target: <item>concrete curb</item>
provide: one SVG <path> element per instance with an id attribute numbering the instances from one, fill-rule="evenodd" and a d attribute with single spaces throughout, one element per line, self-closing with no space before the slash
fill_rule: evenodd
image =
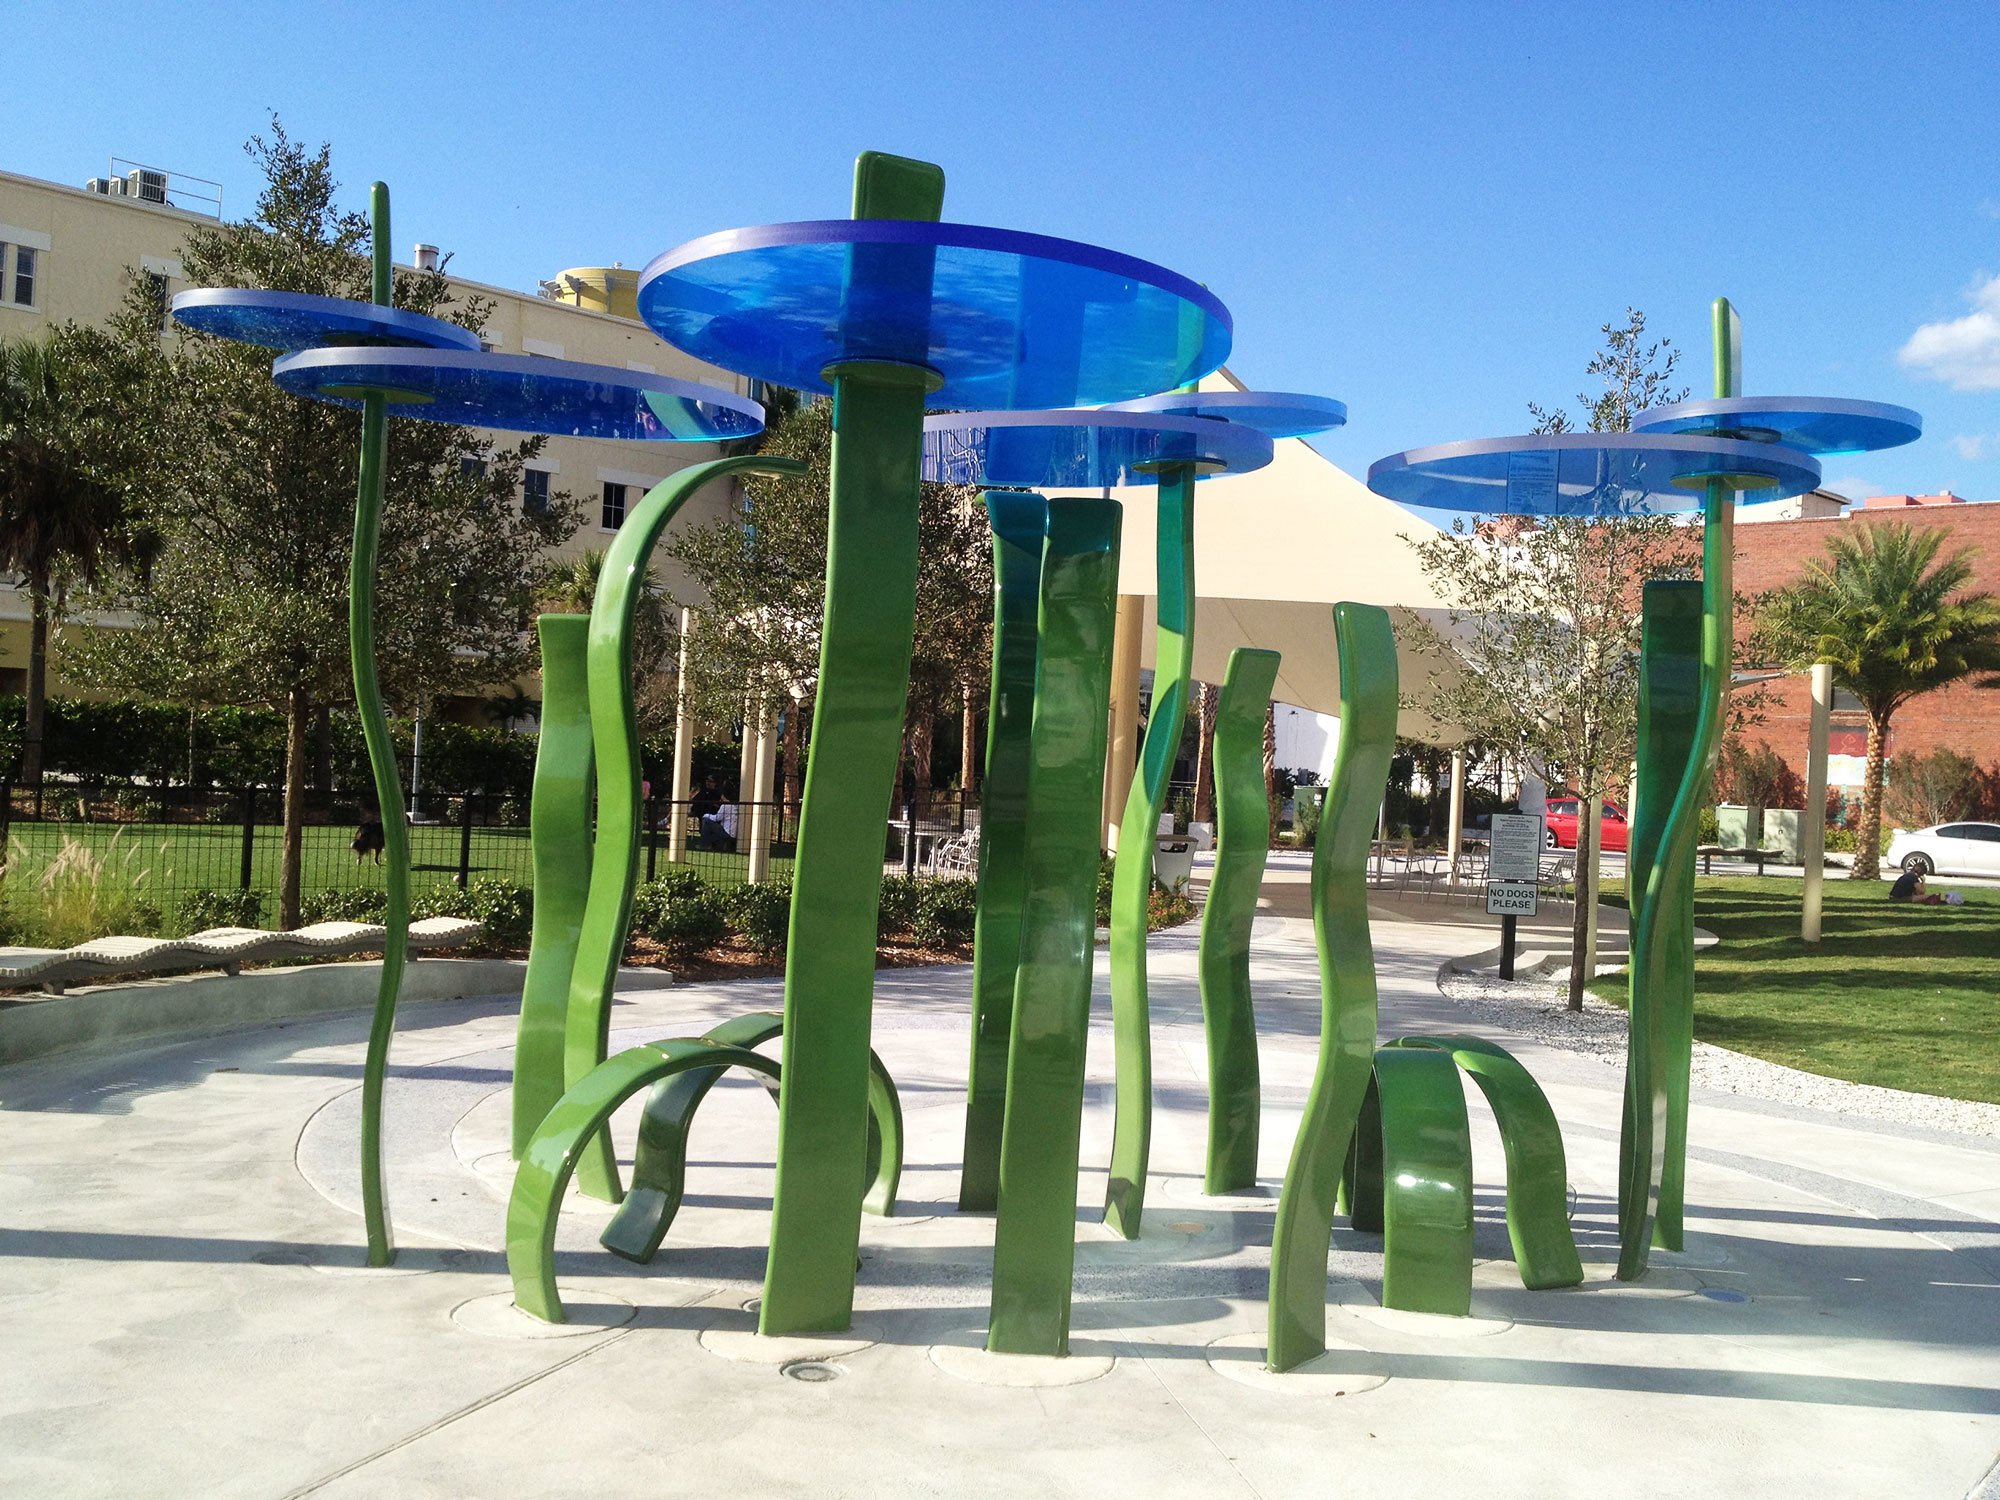
<path id="1" fill-rule="evenodd" d="M 0 1001 L 0 1065 L 97 1046 L 198 1035 L 372 1007 L 379 982 L 380 960 L 266 968 L 234 975 L 184 975 L 78 989 L 59 996 L 20 996 Z M 525 967 L 523 959 L 424 958 L 407 965 L 400 999 L 405 1003 L 521 994 Z M 621 969 L 619 991 L 665 988 L 673 983 L 671 974 L 655 969 Z"/>

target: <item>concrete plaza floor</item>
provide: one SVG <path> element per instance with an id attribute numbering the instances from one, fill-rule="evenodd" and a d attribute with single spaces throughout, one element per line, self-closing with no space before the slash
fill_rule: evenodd
<path id="1" fill-rule="evenodd" d="M 775 1355 L 744 1338 L 764 1259 L 776 1111 L 753 1082 L 720 1084 L 695 1127 L 687 1203 L 655 1265 L 635 1268 L 596 1247 L 607 1209 L 574 1195 L 562 1221 L 560 1275 L 577 1320 L 555 1337 L 510 1307 L 501 1242 L 512 1003 L 476 1000 L 411 1006 L 396 1044 L 388 1134 L 401 1260 L 386 1273 L 360 1270 L 354 1158 L 362 1014 L 53 1058 L 0 1069 L 0 1493 L 10 1496 L 1070 1495 L 1219 1496 L 1602 1496 L 1646 1488 L 1700 1497 L 2000 1495 L 2000 1142 L 1925 1133 L 1722 1095 L 1697 1096 L 1691 1134 L 1688 1248 L 1633 1286 L 1612 1281 L 1620 1072 L 1594 1059 L 1517 1042 L 1563 1121 L 1587 1282 L 1574 1290 L 1526 1293 L 1507 1258 L 1498 1142 L 1473 1091 L 1479 1222 L 1473 1320 L 1402 1317 L 1380 1309 L 1380 1240 L 1336 1228 L 1328 1286 L 1331 1355 L 1319 1373 L 1275 1379 L 1260 1373 L 1271 1212 L 1313 1066 L 1319 1027 L 1315 957 L 1292 874 L 1259 924 L 1254 969 L 1262 1037 L 1264 1194 L 1220 1201 L 1200 1195 L 1206 1078 L 1191 928 L 1154 941 L 1156 1115 L 1146 1236 L 1127 1244 L 1097 1225 L 1109 1143 L 1111 1046 L 1102 949 L 1091 1044 L 1072 1365 L 1059 1370 L 980 1357 L 992 1220 L 954 1212 L 967 1035 L 966 969 L 888 971 L 879 978 L 875 1044 L 901 1086 L 910 1150 L 898 1217 L 865 1220 L 854 1339 Z M 1481 926 L 1377 921 L 1384 1035 L 1465 1028 L 1434 982 L 1442 960 L 1492 943 Z M 780 1003 L 774 982 L 635 991 L 616 1008 L 614 1044 L 697 1033 L 718 1018 Z"/>

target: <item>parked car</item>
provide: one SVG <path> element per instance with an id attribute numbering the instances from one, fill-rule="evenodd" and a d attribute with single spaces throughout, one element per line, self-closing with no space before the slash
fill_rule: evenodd
<path id="1" fill-rule="evenodd" d="M 1889 864 L 1927 876 L 1933 873 L 2000 876 L 2000 822 L 1952 822 L 1910 831 L 1896 829 L 1887 854 Z"/>
<path id="2" fill-rule="evenodd" d="M 1572 796 L 1556 796 L 1548 798 L 1544 844 L 1547 849 L 1574 849 L 1578 847 L 1583 809 L 1580 799 Z M 1603 805 L 1600 829 L 1600 851 L 1627 852 L 1629 840 L 1629 830 L 1623 808 L 1607 802 Z"/>

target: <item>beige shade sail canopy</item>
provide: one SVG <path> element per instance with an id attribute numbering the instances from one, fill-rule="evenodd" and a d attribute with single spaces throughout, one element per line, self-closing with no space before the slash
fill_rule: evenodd
<path id="1" fill-rule="evenodd" d="M 1342 600 L 1388 607 L 1395 627 L 1404 704 L 1398 732 L 1438 744 L 1458 744 L 1466 734 L 1434 719 L 1419 706 L 1439 663 L 1421 653 L 1413 621 L 1419 615 L 1446 632 L 1449 613 L 1418 565 L 1413 542 L 1439 535 L 1439 529 L 1373 492 L 1301 439 L 1281 439 L 1272 464 L 1246 475 L 1202 481 L 1195 490 L 1196 622 L 1192 674 L 1200 682 L 1221 683 L 1231 651 L 1246 646 L 1278 650 L 1283 657 L 1273 696 L 1280 701 L 1334 716 L 1339 712 L 1339 680 L 1331 608 Z M 1124 504 L 1119 592 L 1147 596 L 1142 663 L 1153 667 L 1156 510 L 1152 488 L 1122 487 L 1110 492 Z M 1202 389 L 1245 389 L 1226 369 L 1202 381 Z"/>

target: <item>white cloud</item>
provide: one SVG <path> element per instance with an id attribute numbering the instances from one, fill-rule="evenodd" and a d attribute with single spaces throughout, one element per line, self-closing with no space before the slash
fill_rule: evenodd
<path id="1" fill-rule="evenodd" d="M 1898 352 L 1899 363 L 1962 390 L 2000 390 L 2000 275 L 1975 287 L 1968 295 L 1975 311 L 1959 319 L 1921 325 Z"/>
<path id="2" fill-rule="evenodd" d="M 1992 456 L 2000 456 L 2000 435 L 1975 434 L 1971 435 L 1956 435 L 1948 440 L 1962 460 L 1975 461 Z"/>

